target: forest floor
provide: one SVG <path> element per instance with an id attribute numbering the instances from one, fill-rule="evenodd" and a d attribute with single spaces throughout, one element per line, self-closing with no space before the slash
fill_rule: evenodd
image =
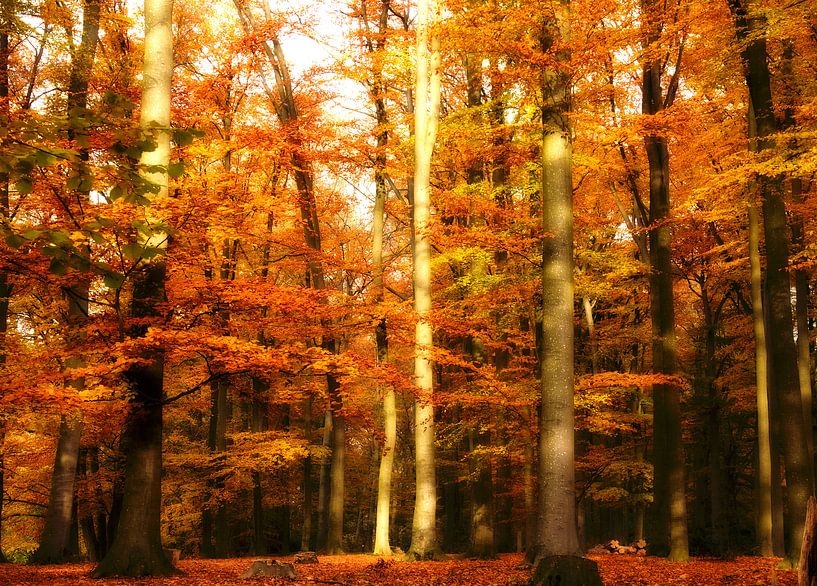
<path id="1" fill-rule="evenodd" d="M 172 578 L 95 580 L 88 577 L 92 564 L 72 564 L 53 566 L 0 565 L 0 585 L 106 586 L 143 584 L 180 586 L 270 584 L 312 585 L 326 584 L 355 586 L 380 584 L 405 586 L 482 585 L 520 586 L 527 583 L 532 571 L 522 565 L 522 556 L 517 554 L 502 555 L 491 561 L 456 559 L 438 562 L 405 562 L 393 560 L 384 561 L 374 555 L 355 555 L 321 556 L 317 565 L 296 565 L 298 581 L 265 578 L 239 579 L 254 558 L 218 560 L 187 559 L 178 563 L 185 575 Z M 612 555 L 590 556 L 598 562 L 605 586 L 698 586 L 721 585 L 748 586 L 761 585 L 792 586 L 796 584 L 795 572 L 775 569 L 778 560 L 769 558 L 743 557 L 730 561 L 697 558 L 687 563 L 672 563 L 660 558 Z M 282 561 L 291 561 L 291 557 L 274 557 Z"/>

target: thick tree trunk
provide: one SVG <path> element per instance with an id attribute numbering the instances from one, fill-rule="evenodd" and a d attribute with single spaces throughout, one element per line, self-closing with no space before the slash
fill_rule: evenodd
<path id="1" fill-rule="evenodd" d="M 653 371 L 658 374 L 674 375 L 676 371 L 676 346 L 673 283 L 671 259 L 671 227 L 667 221 L 670 214 L 669 173 L 669 154 L 666 136 L 647 135 L 644 140 L 649 164 L 650 190 L 650 216 L 649 249 L 651 270 L 650 279 L 650 296 L 652 331 Z M 654 447 L 653 451 L 655 496 L 654 500 L 657 513 L 657 529 L 654 541 L 658 552 L 667 553 L 673 561 L 687 560 L 689 556 L 688 547 L 684 452 L 682 443 L 680 390 L 676 385 L 660 384 L 653 386 L 654 410 Z M 642 112 L 647 115 L 656 115 L 666 106 L 661 83 L 661 64 L 659 59 L 646 57 L 643 62 L 642 97 Z M 645 50 L 659 41 L 661 24 L 663 20 L 657 0 L 642 0 L 642 12 L 649 16 L 642 26 Z"/>
<path id="2" fill-rule="evenodd" d="M 147 364 L 130 368 L 126 375 L 133 393 L 130 410 L 123 433 L 123 446 L 126 456 L 122 510 L 114 541 L 105 557 L 93 573 L 94 577 L 121 576 L 136 577 L 173 574 L 175 570 L 163 551 L 160 530 L 161 503 L 163 364 L 162 354 L 157 351 L 145 356 Z M 134 317 L 151 317 L 155 315 L 155 306 L 164 296 L 165 268 L 163 262 L 154 262 L 148 265 L 135 276 L 132 313 Z"/>
<path id="3" fill-rule="evenodd" d="M 33 558 L 40 564 L 58 564 L 68 560 L 71 521 L 74 498 L 74 490 L 81 435 L 81 417 L 77 415 L 63 415 L 61 419 L 47 514 L 38 549 Z M 98 39 L 100 12 L 99 0 L 85 0 L 83 8 L 83 26 L 81 43 L 72 58 L 67 101 L 67 116 L 71 124 L 67 135 L 73 141 L 81 125 L 76 122 L 85 117 L 88 90 Z M 81 330 L 88 316 L 89 281 L 86 276 L 80 274 L 78 284 L 67 290 L 69 338 L 69 344 L 80 342 L 83 337 Z M 66 361 L 67 366 L 74 368 L 82 366 L 82 357 L 75 356 Z M 82 149 L 80 157 L 82 162 L 77 170 L 80 174 L 85 173 L 84 164 L 88 157 L 87 149 Z M 74 380 L 68 384 L 80 391 L 84 386 L 84 380 Z M 82 200 L 88 197 L 88 191 L 78 191 L 77 198 Z"/>
<path id="4" fill-rule="evenodd" d="M 431 359 L 433 336 L 430 320 L 432 291 L 431 272 L 431 248 L 428 231 L 430 222 L 430 180 L 431 162 L 436 136 L 439 114 L 440 88 L 440 57 L 438 39 L 429 36 L 439 10 L 433 0 L 418 0 L 416 51 L 417 55 L 415 94 L 415 154 L 413 214 L 414 226 L 413 260 L 414 306 L 416 312 L 414 377 L 418 391 L 415 407 L 415 464 L 416 486 L 411 545 L 408 554 L 411 559 L 426 559 L 437 556 L 439 552 L 436 528 L 436 499 L 435 438 L 433 392 L 433 369 Z"/>
<path id="5" fill-rule="evenodd" d="M 122 510 L 113 544 L 105 557 L 93 573 L 94 577 L 171 575 L 175 570 L 162 549 L 160 526 L 161 510 L 163 355 L 160 350 L 145 351 L 143 363 L 129 368 L 125 375 L 133 394 L 123 434 L 123 447 L 126 455 L 124 492 Z M 166 170 L 170 157 L 170 106 L 173 63 L 172 0 L 145 0 L 145 57 L 143 71 L 143 88 L 140 123 L 143 129 L 156 135 L 157 148 L 142 155 L 140 162 L 147 166 L 159 166 L 163 170 L 145 173 L 145 179 L 160 187 L 157 198 L 167 197 L 168 178 Z M 136 337 L 145 335 L 147 328 L 144 322 L 158 315 L 158 304 L 164 300 L 166 272 L 164 260 L 160 257 L 140 267 L 133 278 L 131 316 L 143 322 L 131 328 L 130 335 Z"/>
<path id="6" fill-rule="evenodd" d="M 808 498 L 814 494 L 813 464 L 809 452 L 797 364 L 797 352 L 793 335 L 793 320 L 791 304 L 791 287 L 788 269 L 788 249 L 789 245 L 786 212 L 779 178 L 760 176 L 756 179 L 762 198 L 762 208 L 767 261 L 766 290 L 766 309 L 772 402 L 781 422 L 779 440 L 782 446 L 786 472 L 786 508 L 789 514 L 787 560 L 794 565 L 798 564 Z M 754 11 L 750 1 L 743 0 L 729 0 L 738 39 L 744 44 L 742 52 L 746 80 L 754 123 L 750 125 L 757 137 L 752 146 L 760 153 L 775 149 L 775 142 L 772 136 L 777 131 L 772 94 L 766 42 L 766 24 L 764 18 Z"/>
<path id="7" fill-rule="evenodd" d="M 472 453 L 470 457 L 471 468 L 470 472 L 471 480 L 470 488 L 471 496 L 470 552 L 472 556 L 484 559 L 494 558 L 496 554 L 496 548 L 494 538 L 494 497 L 492 471 L 490 456 L 474 456 L 473 452 L 477 446 L 490 446 L 490 433 L 486 431 L 482 432 L 471 429 L 469 433 L 469 448 Z"/>
<path id="8" fill-rule="evenodd" d="M 81 432 L 81 424 L 79 420 L 63 416 L 60 423 L 59 436 L 51 484 L 48 510 L 38 549 L 34 557 L 34 562 L 42 564 L 55 564 L 64 563 L 68 560 L 69 532 L 71 527 L 74 492 Z"/>
<path id="9" fill-rule="evenodd" d="M 570 91 L 567 72 L 548 72 L 543 75 L 541 212 L 543 233 L 542 303 L 541 406 L 539 425 L 539 454 L 536 559 L 579 555 L 576 512 L 573 385 L 574 351 L 573 231 L 572 188 L 572 155 L 571 132 L 567 116 L 570 110 Z M 570 37 L 569 1 L 562 0 L 555 8 L 541 40 L 543 52 L 552 50 L 557 41 L 564 43 Z M 571 57 L 566 49 L 556 50 L 556 58 L 564 68 Z"/>

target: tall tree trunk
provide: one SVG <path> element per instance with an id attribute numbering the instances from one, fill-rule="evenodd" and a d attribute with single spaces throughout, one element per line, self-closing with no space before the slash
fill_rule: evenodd
<path id="1" fill-rule="evenodd" d="M 327 542 L 330 486 L 330 472 L 331 458 L 324 456 L 321 463 L 320 472 L 317 516 L 318 518 L 317 529 L 316 548 L 319 550 L 324 550 Z M 331 410 L 327 408 L 324 414 L 324 424 L 322 445 L 325 449 L 331 447 L 333 422 Z"/>
<path id="2" fill-rule="evenodd" d="M 649 135 L 644 138 L 648 160 L 650 183 L 650 216 L 649 249 L 651 270 L 650 277 L 650 296 L 652 331 L 653 371 L 658 374 L 674 375 L 677 367 L 673 283 L 671 259 L 671 227 L 667 221 L 670 215 L 669 173 L 669 154 L 666 136 Z M 668 552 L 670 560 L 681 561 L 689 558 L 687 525 L 685 468 L 681 424 L 680 389 L 675 385 L 659 384 L 653 386 L 654 420 L 654 447 L 653 451 L 655 496 L 654 500 L 657 513 L 657 530 L 655 541 L 659 553 Z M 642 0 L 644 48 L 642 90 L 642 112 L 647 115 L 655 115 L 672 103 L 672 85 L 665 98 L 661 83 L 662 64 L 659 59 L 649 56 L 653 45 L 659 41 L 663 16 L 657 0 Z M 680 53 L 674 76 L 676 81 L 680 68 Z"/>
<path id="3" fill-rule="evenodd" d="M 345 437 L 345 419 L 340 411 L 342 404 L 339 392 L 339 384 L 334 377 L 328 376 L 330 408 L 332 412 L 332 450 L 330 470 L 330 489 L 328 507 L 328 525 L 326 551 L 330 554 L 338 554 L 343 552 L 344 503 Z"/>
<path id="4" fill-rule="evenodd" d="M 8 72 L 10 48 L 9 43 L 9 34 L 11 27 L 11 18 L 14 13 L 12 2 L 7 2 L 0 10 L 0 123 L 7 124 L 10 115 L 9 104 L 9 81 Z M 13 286 L 10 282 L 8 273 L 3 269 L 0 273 L 0 369 L 6 365 L 9 304 Z M 6 563 L 7 559 L 2 550 L 2 523 L 4 479 L 4 442 L 6 434 L 6 417 L 0 414 L 0 563 Z M 0 177 L 0 214 L 5 223 L 9 218 L 9 176 L 8 172 L 1 172 Z M 0 147 L 4 141 L 0 139 Z"/>
<path id="5" fill-rule="evenodd" d="M 386 169 L 389 135 L 387 126 L 389 122 L 383 95 L 385 89 L 380 66 L 376 65 L 370 94 L 375 104 L 377 126 L 376 131 L 377 149 L 374 162 L 375 188 L 375 200 L 372 237 L 373 286 L 377 303 L 382 303 L 384 298 L 384 277 L 383 254 L 385 215 L 385 206 L 388 195 Z M 381 453 L 378 475 L 376 521 L 373 551 L 375 555 L 391 555 L 390 538 L 391 485 L 396 445 L 397 413 L 394 389 L 388 385 L 383 391 L 384 443 Z M 384 51 L 390 5 L 390 0 L 381 0 L 377 37 L 373 40 L 371 35 L 367 37 L 369 51 L 373 56 Z M 388 362 L 388 331 L 385 317 L 381 317 L 375 329 L 376 355 L 378 365 Z"/>
<path id="6" fill-rule="evenodd" d="M 161 505 L 163 368 L 163 352 L 156 350 L 145 353 L 143 363 L 129 368 L 125 375 L 133 394 L 123 434 L 124 450 L 126 455 L 124 492 L 122 510 L 113 544 L 105 557 L 93 573 L 94 577 L 171 575 L 175 570 L 163 551 L 160 532 Z M 144 173 L 145 180 L 159 186 L 158 200 L 168 196 L 167 168 L 170 158 L 170 113 L 173 64 L 172 0 L 145 0 L 145 43 L 142 98 L 140 122 L 144 132 L 153 134 L 157 143 L 157 148 L 142 155 L 140 162 L 148 168 L 159 166 L 160 170 Z M 165 259 L 161 256 L 144 264 L 134 275 L 130 315 L 142 323 L 131 328 L 131 337 L 142 337 L 148 329 L 144 322 L 157 317 L 159 313 L 158 305 L 165 299 Z"/>
<path id="7" fill-rule="evenodd" d="M 48 510 L 38 549 L 34 557 L 35 563 L 46 564 L 59 564 L 68 561 L 69 532 L 71 527 L 74 491 L 81 433 L 81 423 L 76 417 L 62 416 L 60 424 L 59 436 L 52 477 Z"/>
<path id="8" fill-rule="evenodd" d="M 790 279 L 788 271 L 788 231 L 785 206 L 779 178 L 760 176 L 757 181 L 761 196 L 767 262 L 766 287 L 767 328 L 772 399 L 781 422 L 779 439 L 782 445 L 786 474 L 786 508 L 789 514 L 787 560 L 796 567 L 799 560 L 807 502 L 814 492 L 813 466 L 808 448 L 797 364 L 797 350 L 794 342 Z M 749 125 L 757 134 L 751 145 L 760 153 L 776 149 L 772 136 L 777 132 L 766 43 L 766 23 L 764 17 L 754 10 L 752 2 L 745 0 L 728 0 L 735 23 L 736 36 L 743 45 L 742 53 L 746 80 L 754 123 Z"/>
<path id="9" fill-rule="evenodd" d="M 263 555 L 269 552 L 265 528 L 265 512 L 263 504 L 263 477 L 261 471 L 253 471 L 252 478 L 253 510 L 252 508 L 253 530 L 252 548 L 255 555 Z M 266 431 L 268 427 L 268 419 L 261 393 L 267 389 L 267 384 L 254 376 L 252 380 L 253 394 L 251 406 L 251 431 L 255 433 Z"/>
<path id="10" fill-rule="evenodd" d="M 313 502 L 312 463 L 312 457 L 308 455 L 304 458 L 303 467 L 303 516 L 300 551 L 307 551 L 311 549 L 312 532 Z M 304 403 L 304 435 L 308 443 L 311 443 L 312 430 L 312 398 L 308 397 Z"/>
<path id="11" fill-rule="evenodd" d="M 413 258 L 414 307 L 416 312 L 414 377 L 418 391 L 415 406 L 415 465 L 416 487 L 411 543 L 408 556 L 415 559 L 426 559 L 437 556 L 439 551 L 436 528 L 436 501 L 435 436 L 433 394 L 433 369 L 431 359 L 433 336 L 430 315 L 432 307 L 431 248 L 429 235 L 430 215 L 430 182 L 431 162 L 439 119 L 440 85 L 440 63 L 439 40 L 430 30 L 436 21 L 439 9 L 434 0 L 419 0 L 417 10 L 415 98 L 417 102 L 414 110 L 415 132 L 414 198 L 413 205 L 414 235 Z"/>
<path id="12" fill-rule="evenodd" d="M 755 341 L 756 393 L 757 415 L 758 466 L 757 475 L 757 541 L 760 555 L 768 557 L 774 555 L 773 540 L 772 491 L 772 463 L 769 407 L 766 335 L 762 297 L 761 262 L 759 248 L 759 219 L 754 193 L 750 193 L 748 208 L 748 237 L 751 280 L 752 315 Z"/>
<path id="13" fill-rule="evenodd" d="M 74 490 L 81 435 L 81 416 L 77 414 L 67 415 L 63 414 L 61 418 L 47 513 L 37 552 L 33 557 L 38 563 L 49 564 L 63 563 L 68 560 L 69 536 L 74 498 Z M 73 141 L 82 125 L 81 121 L 86 115 L 88 89 L 98 40 L 100 13 L 99 0 L 85 0 L 83 8 L 83 24 L 81 44 L 72 58 L 67 101 L 67 116 L 70 123 L 68 138 Z M 69 344 L 79 344 L 83 338 L 82 328 L 87 320 L 90 283 L 87 275 L 77 275 L 78 283 L 66 290 L 68 309 Z M 88 173 L 84 167 L 89 155 L 87 149 L 82 148 L 80 154 L 80 166 L 74 171 L 81 175 Z M 80 368 L 84 362 L 80 356 L 72 356 L 65 364 L 70 368 Z M 90 193 L 86 190 L 77 190 L 76 195 L 80 206 Z M 68 383 L 79 392 L 84 386 L 84 380 L 78 379 Z M 85 244 L 84 249 L 88 254 L 91 249 Z"/>
<path id="14" fill-rule="evenodd" d="M 298 201 L 305 243 L 312 251 L 307 260 L 310 287 L 323 291 L 326 287 L 322 258 L 321 236 L 311 163 L 305 155 L 302 134 L 299 127 L 300 115 L 295 101 L 287 62 L 281 45 L 277 36 L 273 35 L 271 39 L 261 43 L 260 47 L 273 71 L 274 81 L 271 85 L 263 78 L 265 91 L 282 125 L 291 125 L 292 131 L 287 133 L 286 140 L 298 194 Z M 344 502 L 341 484 L 344 478 L 345 460 L 345 446 L 333 446 L 331 477 L 337 480 L 333 487 L 342 492 L 333 500 L 336 509 L 333 515 L 329 510 L 323 510 L 328 514 L 327 523 L 335 524 L 327 528 L 327 546 L 338 551 L 342 548 L 343 516 L 342 510 Z M 338 382 L 330 372 L 327 376 L 327 385 L 333 421 L 332 439 L 345 442 L 345 427 L 342 410 L 342 396 L 337 392 Z M 247 33 L 258 33 L 258 26 L 251 8 L 240 0 L 234 0 L 242 26 Z M 326 333 L 321 347 L 336 354 L 340 349 L 335 340 Z M 321 322 L 326 329 L 330 326 L 326 319 Z M 268 22 L 270 17 L 267 7 L 265 12 Z M 321 535 L 319 523 L 319 546 Z M 328 543 L 333 538 L 337 543 Z"/>
<path id="15" fill-rule="evenodd" d="M 577 555 L 579 551 L 577 528 L 574 457 L 574 407 L 573 403 L 574 331 L 572 169 L 571 129 L 569 125 L 570 99 L 569 77 L 565 69 L 570 59 L 569 49 L 556 50 L 557 67 L 553 70 L 542 74 L 542 168 L 541 201 L 543 238 L 542 301 L 541 409 L 539 424 L 539 456 L 536 559 L 564 555 Z M 554 8 L 541 39 L 543 53 L 552 50 L 556 43 L 565 43 L 570 35 L 569 0 L 561 0 Z"/>

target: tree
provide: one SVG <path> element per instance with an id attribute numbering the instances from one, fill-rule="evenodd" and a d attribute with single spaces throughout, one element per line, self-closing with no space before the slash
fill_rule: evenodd
<path id="1" fill-rule="evenodd" d="M 64 563 L 68 556 L 69 534 L 75 502 L 74 492 L 81 437 L 81 417 L 78 413 L 61 416 L 58 440 L 53 471 L 48 511 L 39 546 L 34 558 L 38 563 Z M 100 9 L 99 0 L 85 0 L 83 10 L 82 41 L 72 57 L 67 103 L 67 116 L 70 122 L 68 138 L 73 141 L 87 114 L 88 89 L 98 40 Z M 88 316 L 89 281 L 87 274 L 80 273 L 77 277 L 78 284 L 66 290 L 67 304 L 67 317 L 72 338 L 71 343 L 77 345 L 82 336 L 82 328 Z M 87 149 L 80 149 L 80 162 L 76 172 L 81 178 L 88 170 L 83 168 L 89 157 Z M 88 200 L 89 189 L 77 189 L 77 201 Z M 68 367 L 77 368 L 82 365 L 82 359 L 68 360 Z M 82 380 L 75 380 L 70 384 L 81 390 Z M 82 203 L 74 216 L 81 219 Z M 85 244 L 85 253 L 90 259 L 90 248 Z"/>
<path id="2" fill-rule="evenodd" d="M 767 330 L 769 351 L 771 399 L 781 421 L 787 422 L 780 426 L 782 448 L 786 473 L 786 499 L 789 515 L 787 560 L 796 567 L 799 559 L 808 498 L 814 494 L 813 464 L 808 449 L 797 365 L 797 350 L 794 342 L 790 279 L 788 270 L 789 242 L 786 212 L 779 178 L 761 174 L 757 179 L 758 188 L 762 198 L 762 210 L 767 262 L 766 275 Z M 742 46 L 742 56 L 750 104 L 751 128 L 755 130 L 756 150 L 762 154 L 767 154 L 775 149 L 774 134 L 779 130 L 775 117 L 766 41 L 766 21 L 752 1 L 730 0 L 729 5 L 734 19 L 736 36 Z"/>
<path id="3" fill-rule="evenodd" d="M 107 554 L 93 572 L 94 577 L 172 575 L 175 569 L 163 550 L 160 530 L 161 502 L 163 404 L 163 357 L 161 348 L 146 348 L 139 362 L 127 368 L 126 378 L 133 394 L 123 436 L 123 450 L 126 456 L 123 503 L 115 538 Z M 168 170 L 171 148 L 170 123 L 171 87 L 173 68 L 172 0 L 145 0 L 145 49 L 140 124 L 143 132 L 155 141 L 155 148 L 142 154 L 140 164 L 144 180 L 155 189 L 155 201 L 168 197 Z M 166 266 L 164 257 L 160 256 L 144 263 L 134 276 L 130 313 L 134 322 L 129 333 L 135 340 L 146 335 L 148 323 L 160 315 L 160 305 L 165 297 Z M 167 234 L 158 236 L 152 244 L 166 246 Z"/>
<path id="4" fill-rule="evenodd" d="M 573 329 L 574 299 L 573 290 L 572 165 L 571 130 L 569 122 L 570 102 L 569 48 L 565 45 L 570 36 L 570 2 L 562 0 L 549 15 L 540 40 L 542 52 L 555 51 L 555 69 L 544 72 L 542 78 L 542 161 L 541 200 L 543 239 L 542 249 L 541 362 L 541 408 L 539 420 L 539 451 L 536 559 L 562 555 L 573 556 L 579 553 L 576 519 L 576 502 L 574 472 L 573 356 Z"/>
<path id="5" fill-rule="evenodd" d="M 434 342 L 431 319 L 432 301 L 430 224 L 431 192 L 430 184 L 431 164 L 439 121 L 440 84 L 440 54 L 439 39 L 434 28 L 438 20 L 439 8 L 434 0 L 420 0 L 417 13 L 415 98 L 414 121 L 415 144 L 414 148 L 413 259 L 414 308 L 416 313 L 414 378 L 417 389 L 415 408 L 415 464 L 416 486 L 411 545 L 407 556 L 420 560 L 435 557 L 439 552 L 436 533 L 436 504 L 435 437 L 431 351 Z"/>
<path id="6" fill-rule="evenodd" d="M 671 229 L 668 220 L 670 213 L 670 182 L 669 151 L 666 138 L 652 133 L 644 138 L 649 165 L 650 189 L 650 310 L 653 338 L 653 372 L 665 375 L 674 375 L 677 367 L 673 283 L 671 260 Z M 668 546 L 670 559 L 680 562 L 689 558 L 687 532 L 684 455 L 681 434 L 680 388 L 671 384 L 658 384 L 653 386 L 654 420 L 654 438 L 653 459 L 655 474 L 657 521 L 655 541 L 659 548 Z M 673 76 L 665 96 L 661 86 L 662 62 L 655 54 L 664 17 L 655 0 L 644 0 L 641 4 L 644 21 L 642 112 L 647 115 L 654 116 L 673 103 L 677 90 L 684 44 L 680 46 Z"/>

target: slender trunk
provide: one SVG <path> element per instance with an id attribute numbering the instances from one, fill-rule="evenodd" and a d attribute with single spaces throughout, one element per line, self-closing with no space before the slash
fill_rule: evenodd
<path id="1" fill-rule="evenodd" d="M 91 562 L 97 562 L 101 560 L 99 544 L 99 540 L 96 534 L 96 529 L 93 514 L 86 514 L 79 521 L 82 537 L 86 550 L 88 558 Z M 77 478 L 88 483 L 88 449 L 82 448 L 79 453 L 79 457 L 77 467 Z"/>
<path id="2" fill-rule="evenodd" d="M 814 430 L 812 410 L 813 399 L 812 394 L 810 342 L 809 327 L 809 277 L 805 269 L 799 268 L 794 270 L 795 293 L 796 297 L 795 312 L 797 335 L 797 360 L 799 384 L 808 452 L 810 456 L 810 461 L 814 462 Z M 800 250 L 805 249 L 803 216 L 799 212 L 793 216 L 792 229 L 792 244 Z M 791 181 L 791 196 L 794 203 L 802 204 L 804 200 L 802 180 L 794 177 Z"/>
<path id="3" fill-rule="evenodd" d="M 267 553 L 268 547 L 265 528 L 265 511 L 263 505 L 263 477 L 261 471 L 252 471 L 252 484 L 253 506 L 252 512 L 253 526 L 253 534 L 252 547 L 254 555 L 263 555 Z M 250 430 L 254 433 L 265 432 L 268 427 L 268 419 L 261 394 L 267 387 L 266 383 L 254 376 L 252 380 L 253 394 L 251 410 Z"/>
<path id="4" fill-rule="evenodd" d="M 470 552 L 473 556 L 484 559 L 489 559 L 495 557 L 496 551 L 494 536 L 494 497 L 492 471 L 490 456 L 473 456 L 476 446 L 490 446 L 490 433 L 486 431 L 479 431 L 472 429 L 469 432 L 469 449 L 472 453 L 470 457 L 471 468 L 470 472 L 471 480 L 471 503 Z"/>
<path id="5" fill-rule="evenodd" d="M 767 328 L 772 399 L 776 411 L 782 422 L 779 439 L 782 444 L 786 475 L 786 508 L 789 513 L 787 561 L 796 566 L 799 559 L 808 498 L 814 494 L 813 464 L 809 452 L 797 365 L 797 351 L 793 335 L 793 320 L 791 304 L 791 287 L 788 269 L 789 248 L 786 211 L 779 178 L 759 175 L 757 182 L 762 199 L 763 225 L 767 255 L 766 296 Z M 763 16 L 754 12 L 751 2 L 744 0 L 728 0 L 735 23 L 736 36 L 743 44 L 742 54 L 746 80 L 754 123 L 750 125 L 757 137 L 752 143 L 752 147 L 761 153 L 774 150 L 776 146 L 773 136 L 777 132 L 766 43 L 766 23 Z"/>
<path id="6" fill-rule="evenodd" d="M 328 457 L 323 457 L 321 464 L 319 484 L 318 505 L 317 515 L 318 517 L 316 546 L 318 550 L 325 550 L 327 541 L 330 487 L 330 465 L 331 459 Z M 333 422 L 331 409 L 326 409 L 324 416 L 324 427 L 322 445 L 325 449 L 331 447 Z"/>
<path id="7" fill-rule="evenodd" d="M 8 32 L 11 7 L 7 6 L 0 15 L 2 19 L 2 30 L 0 30 L 0 121 L 7 123 L 9 116 L 8 98 L 9 94 L 8 66 L 9 58 L 9 36 Z M 4 270 L 0 272 L 0 368 L 5 365 L 7 353 L 8 310 L 12 286 L 9 281 L 7 272 Z M 4 416 L 0 416 L 0 563 L 8 562 L 2 550 L 2 523 L 4 479 L 4 443 L 6 432 L 6 421 Z M 9 217 L 9 174 L 3 171 L 0 175 L 0 211 L 3 221 L 7 221 Z M 4 142 L 0 138 L 0 146 Z"/>
<path id="8" fill-rule="evenodd" d="M 344 502 L 345 442 L 345 419 L 340 410 L 342 404 L 339 392 L 339 384 L 331 374 L 328 378 L 330 402 L 330 408 L 332 412 L 332 450 L 330 470 L 328 513 L 328 525 L 326 549 L 329 555 L 343 553 Z"/>
<path id="9" fill-rule="evenodd" d="M 382 71 L 378 68 L 375 72 L 371 95 L 375 103 L 377 126 L 376 138 L 377 142 L 377 152 L 375 158 L 375 200 L 372 235 L 372 253 L 374 280 L 373 284 L 377 303 L 382 303 L 384 296 L 384 279 L 383 254 L 385 215 L 385 206 L 388 194 L 386 179 L 387 148 L 389 140 L 387 111 L 383 96 L 384 86 L 382 78 Z M 378 476 L 376 520 L 374 543 L 374 555 L 391 555 L 390 534 L 391 485 L 396 444 L 397 414 L 395 392 L 390 385 L 383 390 L 384 442 L 381 454 Z M 376 355 L 378 364 L 385 364 L 388 360 L 388 333 L 386 319 L 382 316 L 375 329 Z M 384 49 L 390 4 L 389 0 L 382 0 L 378 30 L 378 39 L 370 42 L 369 48 L 372 53 L 380 52 Z"/>
<path id="10" fill-rule="evenodd" d="M 311 549 L 313 498 L 312 469 L 312 461 L 311 456 L 305 456 L 303 464 L 303 516 L 300 551 L 307 551 Z M 312 397 L 308 397 L 305 401 L 304 406 L 304 435 L 307 441 L 311 444 L 312 429 Z"/>
<path id="11" fill-rule="evenodd" d="M 391 550 L 389 538 L 392 475 L 396 445 L 397 423 L 397 414 L 395 393 L 391 387 L 385 390 L 383 403 L 385 439 L 381 454 L 378 478 L 376 524 L 374 550 L 374 555 L 391 555 Z M 378 345 L 383 351 L 380 355 L 384 361 L 387 355 L 387 342 L 385 334 L 385 323 L 383 328 L 378 328 L 375 336 L 382 335 L 383 340 Z"/>
<path id="12" fill-rule="evenodd" d="M 295 101 L 287 61 L 277 35 L 259 45 L 274 73 L 274 83 L 269 84 L 266 78 L 262 79 L 265 91 L 273 106 L 281 124 L 290 126 L 292 131 L 287 133 L 286 139 L 297 190 L 297 196 L 305 244 L 312 252 L 307 259 L 309 282 L 313 289 L 324 290 L 326 285 L 322 259 L 322 245 L 312 166 L 304 151 L 304 139 L 299 125 L 301 118 Z M 345 463 L 345 445 L 333 445 L 331 478 L 337 481 L 331 486 L 340 493 L 336 496 L 326 495 L 334 504 L 334 514 L 325 507 L 324 512 L 328 516 L 325 523 L 327 546 L 339 550 L 342 546 L 343 514 L 343 486 Z M 255 33 L 258 29 L 254 14 L 248 5 L 238 0 L 234 0 L 242 26 L 247 33 Z M 332 389 L 338 383 L 331 372 L 327 377 L 327 387 L 334 418 L 342 419 L 342 397 Z M 323 340 L 322 347 L 334 353 L 339 352 L 339 345 L 328 333 Z M 331 439 L 345 442 L 345 425 L 340 421 Z M 318 546 L 321 545 L 322 529 L 319 518 Z M 322 326 L 329 328 L 328 320 L 322 319 Z M 267 20 L 271 17 L 265 8 Z"/>
<path id="13" fill-rule="evenodd" d="M 760 555 L 768 557 L 774 555 L 772 532 L 773 525 L 772 504 L 772 466 L 769 403 L 767 384 L 767 355 L 765 326 L 762 300 L 761 267 L 759 248 L 759 220 L 753 192 L 749 197 L 748 219 L 749 254 L 751 277 L 751 289 L 755 350 L 758 458 L 757 483 L 757 541 Z"/>
<path id="14" fill-rule="evenodd" d="M 534 438 L 531 436 L 525 444 L 524 487 L 525 521 L 525 546 L 526 560 L 531 563 L 535 560 L 536 554 L 537 517 L 536 512 L 537 503 L 536 494 L 536 480 L 534 471 L 536 467 L 534 447 Z M 528 419 L 533 420 L 533 413 L 528 413 Z"/>
<path id="15" fill-rule="evenodd" d="M 125 375 L 133 394 L 123 433 L 123 445 L 126 456 L 125 481 L 122 510 L 113 544 L 105 557 L 93 573 L 94 577 L 171 575 L 175 570 L 162 549 L 160 526 L 161 522 L 162 418 L 164 356 L 161 350 L 145 351 L 140 364 L 129 367 Z M 155 134 L 157 148 L 142 155 L 140 162 L 149 169 L 159 167 L 158 172 L 145 171 L 145 179 L 158 186 L 157 200 L 167 196 L 168 175 L 166 170 L 170 158 L 170 110 L 173 63 L 172 0 L 145 0 L 145 50 L 140 124 L 145 131 Z M 159 316 L 159 304 L 165 300 L 166 271 L 164 258 L 160 256 L 142 266 L 134 275 L 130 315 L 138 321 L 129 332 L 132 337 L 144 336 L 148 328 L 144 323 Z"/>
<path id="16" fill-rule="evenodd" d="M 433 336 L 430 315 L 432 306 L 431 249 L 429 238 L 430 212 L 430 172 L 439 116 L 440 86 L 440 63 L 439 40 L 430 32 L 439 10 L 433 0 L 418 0 L 416 49 L 417 56 L 415 92 L 416 105 L 414 113 L 415 135 L 414 200 L 413 204 L 414 236 L 413 258 L 414 306 L 416 314 L 414 378 L 418 390 L 415 406 L 415 471 L 416 479 L 415 502 L 409 558 L 427 559 L 438 555 L 439 548 L 436 529 L 436 501 L 435 438 L 433 392 L 433 369 L 431 359 Z"/>

